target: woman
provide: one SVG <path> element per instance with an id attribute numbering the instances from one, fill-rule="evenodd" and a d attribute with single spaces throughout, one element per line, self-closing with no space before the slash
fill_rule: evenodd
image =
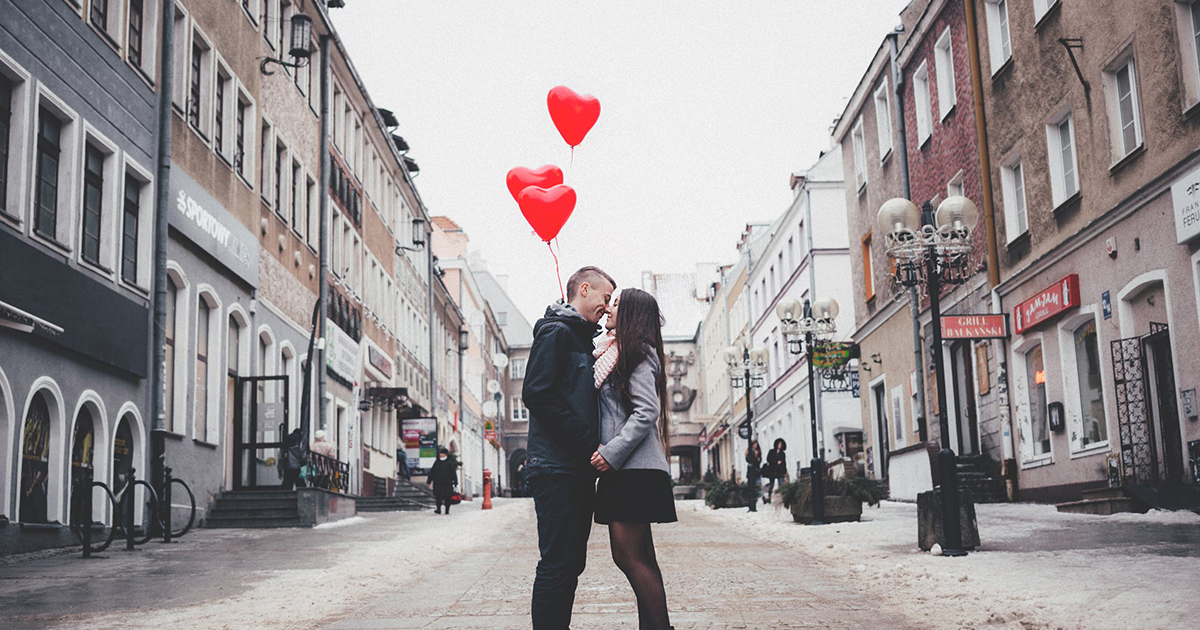
<path id="1" fill-rule="evenodd" d="M 778 437 L 773 444 L 773 448 L 767 453 L 766 474 L 768 481 L 764 494 L 764 503 L 769 502 L 777 481 L 781 486 L 788 478 L 786 456 L 786 441 Z"/>
<path id="2" fill-rule="evenodd" d="M 747 482 L 748 490 L 747 494 L 749 498 L 748 507 L 748 511 L 752 512 L 756 512 L 756 506 L 760 492 L 760 488 L 762 469 L 762 453 L 758 441 L 753 439 L 747 449 L 745 458 L 747 465 Z"/>
<path id="3" fill-rule="evenodd" d="M 445 507 L 445 514 L 448 515 L 451 502 L 451 496 L 458 481 L 457 474 L 457 465 L 448 459 L 449 451 L 444 448 L 439 448 L 437 459 L 433 464 L 428 473 L 427 483 L 432 484 L 437 508 L 434 513 L 441 514 L 443 504 Z"/>
<path id="4" fill-rule="evenodd" d="M 592 464 L 601 472 L 596 495 L 595 522 L 609 525 L 613 559 L 628 579 L 637 597 L 640 629 L 667 630 L 670 626 L 664 586 L 652 539 L 651 524 L 677 521 L 667 457 L 668 444 L 666 378 L 662 368 L 665 361 L 661 331 L 662 317 L 656 299 L 646 292 L 628 287 L 613 301 L 606 323 L 609 332 L 598 341 L 596 350 L 595 383 L 600 393 L 600 446 L 592 457 Z"/>

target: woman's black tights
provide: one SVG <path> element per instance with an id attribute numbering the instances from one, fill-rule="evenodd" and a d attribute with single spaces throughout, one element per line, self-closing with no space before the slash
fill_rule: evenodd
<path id="1" fill-rule="evenodd" d="M 611 550 L 615 563 L 628 579 L 636 595 L 640 630 L 670 630 L 670 625 L 662 574 L 657 564 L 650 523 L 624 523 L 614 522 L 609 525 Z"/>

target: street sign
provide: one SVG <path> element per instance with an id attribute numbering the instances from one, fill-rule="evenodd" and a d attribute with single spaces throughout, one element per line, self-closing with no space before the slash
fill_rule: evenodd
<path id="1" fill-rule="evenodd" d="M 944 340 L 959 339 L 1002 339 L 1008 337 L 1007 316 L 1003 314 L 977 314 L 973 315 L 948 315 L 942 317 L 942 336 Z"/>
<path id="2" fill-rule="evenodd" d="M 1070 308 L 1080 305 L 1080 291 L 1078 274 L 1070 274 L 1049 287 L 1041 291 L 1018 305 L 1014 310 L 1016 332 L 1020 334 L 1029 329 L 1053 318 Z"/>
<path id="3" fill-rule="evenodd" d="M 847 364 L 852 357 L 852 344 L 836 342 L 832 342 L 821 345 L 813 351 L 813 364 L 814 368 L 821 369 L 840 367 Z"/>
<path id="4" fill-rule="evenodd" d="M 749 439 L 750 435 L 750 427 L 748 422 L 744 422 L 738 426 L 738 434 L 740 438 L 745 439 Z"/>

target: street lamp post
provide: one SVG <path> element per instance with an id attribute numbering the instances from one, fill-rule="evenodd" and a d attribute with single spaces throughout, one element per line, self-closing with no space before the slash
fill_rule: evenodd
<path id="1" fill-rule="evenodd" d="M 727 348 L 725 354 L 731 385 L 735 389 L 746 387 L 746 420 L 742 423 L 746 430 L 747 445 L 749 449 L 753 441 L 753 403 L 752 394 L 753 386 L 762 386 L 762 376 L 766 371 L 768 360 L 768 351 L 763 348 L 752 348 L 734 345 Z M 756 511 L 758 497 L 756 493 L 749 505 L 750 511 Z M 749 482 L 749 474 L 747 474 L 747 485 Z"/>
<path id="2" fill-rule="evenodd" d="M 964 196 L 952 196 L 940 203 L 935 216 L 931 202 L 925 202 L 920 212 L 911 201 L 901 198 L 891 199 L 883 204 L 878 215 L 879 226 L 887 235 L 887 255 L 896 262 L 894 273 L 896 280 L 906 288 L 925 284 L 928 290 L 932 329 L 933 364 L 937 388 L 938 416 L 942 447 L 938 454 L 943 533 L 945 540 L 943 556 L 966 556 L 962 538 L 956 455 L 951 447 L 946 400 L 940 305 L 940 295 L 943 284 L 957 285 L 966 281 L 971 274 L 970 263 L 972 249 L 971 233 L 978 221 L 978 211 L 974 203 Z"/>
<path id="3" fill-rule="evenodd" d="M 813 518 L 810 524 L 817 525 L 824 524 L 824 505 L 823 482 L 825 463 L 818 445 L 818 435 L 814 372 L 814 357 L 818 335 L 827 335 L 837 332 L 834 321 L 839 311 L 838 303 L 833 300 L 818 300 L 814 305 L 806 298 L 802 304 L 795 300 L 780 300 L 775 311 L 781 322 L 783 335 L 787 339 L 789 352 L 807 355 L 808 385 L 810 402 L 811 440 L 813 455 L 810 465 Z"/>

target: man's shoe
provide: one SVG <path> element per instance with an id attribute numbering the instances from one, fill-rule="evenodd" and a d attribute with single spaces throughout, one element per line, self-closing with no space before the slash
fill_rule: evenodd
<path id="1" fill-rule="evenodd" d="M 441 514 L 441 508 L 439 507 L 435 510 L 435 514 Z"/>

